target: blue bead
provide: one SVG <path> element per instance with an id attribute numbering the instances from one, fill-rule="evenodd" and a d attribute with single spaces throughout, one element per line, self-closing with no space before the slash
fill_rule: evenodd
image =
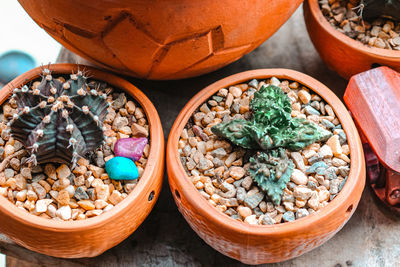
<path id="1" fill-rule="evenodd" d="M 105 167 L 107 173 L 110 178 L 116 180 L 134 180 L 138 178 L 139 174 L 138 169 L 136 165 L 131 159 L 123 157 L 114 157 L 106 162 Z"/>

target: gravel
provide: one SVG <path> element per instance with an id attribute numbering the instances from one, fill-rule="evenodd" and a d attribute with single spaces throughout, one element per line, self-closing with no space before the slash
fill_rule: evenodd
<path id="1" fill-rule="evenodd" d="M 360 15 L 361 11 L 359 7 L 360 1 L 336 0 L 319 0 L 320 6 L 323 13 L 330 24 L 339 31 L 353 39 L 357 40 L 368 46 L 384 49 L 400 51 L 400 22 L 391 20 L 387 18 L 381 17 L 369 22 L 362 20 Z"/>

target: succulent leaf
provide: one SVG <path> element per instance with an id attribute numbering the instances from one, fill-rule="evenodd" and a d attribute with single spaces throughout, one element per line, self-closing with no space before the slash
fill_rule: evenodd
<path id="1" fill-rule="evenodd" d="M 108 104 L 104 97 L 98 95 L 97 92 L 91 92 L 82 73 L 72 74 L 70 79 L 64 83 L 57 79 L 54 80 L 49 70 L 45 69 L 43 72 L 42 79 L 37 88 L 29 88 L 26 86 L 20 89 L 15 89 L 13 97 L 18 105 L 18 113 L 11 122 L 10 126 L 13 137 L 23 143 L 26 149 L 31 152 L 31 156 L 28 160 L 34 163 L 42 163 L 51 162 L 64 163 L 70 165 L 74 165 L 79 157 L 83 157 L 87 153 L 94 150 L 102 144 L 103 138 L 102 122 L 107 114 Z"/>
<path id="2" fill-rule="evenodd" d="M 221 123 L 216 125 L 211 128 L 212 132 L 218 136 L 229 140 L 233 143 L 244 148 L 250 149 L 258 147 L 256 141 L 251 135 L 249 131 L 249 121 L 243 120 L 232 120 L 226 123 Z"/>
<path id="3" fill-rule="evenodd" d="M 258 152 L 255 156 L 250 158 L 249 162 L 250 162 L 249 172 L 254 181 L 256 181 L 261 188 L 261 189 L 265 191 L 270 199 L 277 205 L 279 205 L 281 201 L 281 197 L 286 186 L 289 181 L 294 168 L 294 164 L 288 157 L 286 153 L 285 149 L 280 148 L 275 150 L 271 150 L 267 152 Z"/>
<path id="4" fill-rule="evenodd" d="M 317 141 L 324 141 L 333 135 L 331 132 L 320 127 L 314 123 L 302 118 L 295 118 L 290 121 L 290 125 L 286 128 L 281 128 L 276 132 L 270 133 L 273 141 L 274 147 L 284 147 L 288 148 L 293 151 L 297 151 L 302 149 L 307 146 Z"/>

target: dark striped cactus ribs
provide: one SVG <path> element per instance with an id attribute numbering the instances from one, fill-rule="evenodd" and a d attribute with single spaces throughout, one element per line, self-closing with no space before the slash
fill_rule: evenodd
<path id="1" fill-rule="evenodd" d="M 23 143 L 25 147 L 31 154 L 27 161 L 36 165 L 49 162 L 60 163 L 74 166 L 79 157 L 83 157 L 87 153 L 93 151 L 103 143 L 104 136 L 101 123 L 107 114 L 108 104 L 106 100 L 106 94 L 90 88 L 86 83 L 87 79 L 80 70 L 75 74 L 71 74 L 69 80 L 65 81 L 59 78 L 55 79 L 48 69 L 44 69 L 40 84 L 36 87 L 30 87 L 26 85 L 19 89 L 14 89 L 12 97 L 16 100 L 18 107 L 18 112 L 9 123 L 13 138 Z"/>

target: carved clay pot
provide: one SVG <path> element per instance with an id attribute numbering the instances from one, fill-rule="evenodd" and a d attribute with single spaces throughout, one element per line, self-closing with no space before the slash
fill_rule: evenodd
<path id="1" fill-rule="evenodd" d="M 136 0 L 132 1 L 124 0 L 68 0 L 18 0 L 32 18 L 53 37 L 68 49 L 100 66 L 125 74 L 146 79 L 180 79 L 199 75 L 216 70 L 236 60 L 256 48 L 269 37 L 287 20 L 303 0 L 203 0 L 199 1 L 187 0 Z"/>
<path id="2" fill-rule="evenodd" d="M 106 82 L 116 88 L 120 89 L 134 98 L 144 110 L 150 126 L 150 135 L 151 145 L 148 160 L 152 164 L 147 164 L 142 177 L 135 188 L 124 200 L 107 212 L 99 216 L 80 221 L 56 221 L 43 218 L 31 214 L 18 208 L 2 196 L 0 196 L 0 232 L 5 234 L 18 244 L 34 251 L 56 257 L 70 258 L 93 257 L 100 254 L 121 242 L 134 232 L 151 211 L 159 195 L 161 189 L 164 170 L 164 142 L 162 126 L 159 117 L 155 108 L 148 98 L 137 88 L 123 79 L 87 66 L 71 64 L 48 65 L 53 74 L 69 74 L 83 69 L 89 73 L 91 78 Z M 18 77 L 5 86 L 0 92 L 0 104 L 4 102 L 10 95 L 15 87 L 20 87 L 34 79 L 38 78 L 42 72 L 42 68 L 35 68 Z"/>
<path id="3" fill-rule="evenodd" d="M 169 136 L 167 148 L 167 170 L 171 190 L 178 208 L 194 231 L 209 245 L 223 254 L 247 264 L 260 264 L 284 261 L 301 255 L 321 245 L 334 236 L 344 225 L 348 221 L 358 205 L 365 183 L 365 162 L 361 142 L 354 123 L 347 109 L 335 94 L 321 83 L 307 75 L 295 71 L 284 69 L 259 69 L 236 74 L 218 81 L 205 88 L 192 98 L 181 111 L 174 124 Z M 346 133 L 351 154 L 351 164 L 348 179 L 341 192 L 325 207 L 318 212 L 292 222 L 272 225 L 252 225 L 237 221 L 217 210 L 198 192 L 183 168 L 178 150 L 178 142 L 182 131 L 195 110 L 220 89 L 245 82 L 254 79 L 264 79 L 275 76 L 279 79 L 287 79 L 298 82 L 306 86 L 322 97 L 334 110 Z"/>
<path id="4" fill-rule="evenodd" d="M 353 39 L 338 31 L 332 26 L 329 23 L 323 14 L 319 6 L 318 0 L 306 0 L 303 6 L 305 20 L 308 32 L 313 43 L 320 56 L 330 69 L 334 70 L 341 76 L 346 79 L 350 79 L 354 75 L 363 72 L 380 65 L 388 66 L 400 72 L 400 51 L 396 51 L 392 50 L 369 47 L 358 41 Z"/>

